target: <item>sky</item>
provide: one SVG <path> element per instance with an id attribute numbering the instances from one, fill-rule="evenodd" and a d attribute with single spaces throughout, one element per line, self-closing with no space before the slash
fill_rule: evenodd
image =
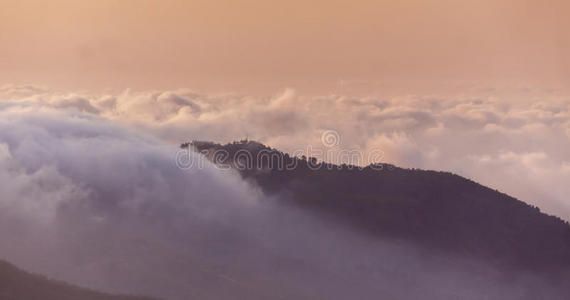
<path id="1" fill-rule="evenodd" d="M 343 92 L 354 94 L 428 92 L 448 93 L 474 84 L 488 87 L 521 86 L 547 88 L 566 88 L 570 75 L 570 36 L 567 32 L 570 22 L 567 14 L 570 4 L 562 0 L 544 1 L 532 0 L 400 1 L 370 0 L 265 1 L 254 0 L 220 1 L 216 0 L 172 1 L 127 0 L 121 1 L 68 1 L 0 0 L 0 82 L 19 84 L 37 84 L 64 89 L 102 91 L 106 90 L 191 88 L 205 92 L 239 92 L 251 95 L 270 95 L 284 88 L 293 88 L 303 93 L 324 94 Z"/>
<path id="2" fill-rule="evenodd" d="M 400 166 L 452 171 L 541 207 L 547 212 L 570 220 L 569 182 L 570 178 L 570 51 L 570 4 L 566 1 L 505 0 L 353 1 L 188 1 L 105 1 L 22 1 L 0 0 L 0 94 L 2 103 L 30 103 L 44 107 L 85 112 L 141 131 L 173 145 L 194 139 L 228 142 L 248 137 L 288 152 L 322 146 L 321 134 L 329 129 L 339 133 L 339 149 L 382 150 L 383 160 Z"/>

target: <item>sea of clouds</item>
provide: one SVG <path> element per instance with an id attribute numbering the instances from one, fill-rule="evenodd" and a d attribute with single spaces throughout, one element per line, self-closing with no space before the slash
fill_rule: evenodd
<path id="1" fill-rule="evenodd" d="M 565 94 L 554 91 L 537 91 L 524 90 L 516 94 L 506 94 L 490 90 L 480 94 L 472 93 L 467 96 L 408 95 L 387 97 L 309 96 L 297 95 L 294 90 L 288 89 L 271 97 L 254 97 L 235 94 L 202 94 L 183 89 L 171 91 L 125 91 L 118 93 L 94 93 L 61 91 L 33 86 L 6 85 L 0 88 L 0 108 L 15 105 L 72 110 L 115 122 L 164 142 L 174 145 L 190 140 L 206 140 L 220 142 L 230 142 L 248 137 L 289 153 L 311 150 L 331 151 L 321 141 L 323 132 L 332 130 L 338 134 L 339 142 L 333 149 L 358 150 L 365 154 L 379 150 L 383 152 L 382 160 L 399 166 L 451 171 L 512 195 L 528 203 L 539 206 L 543 211 L 570 220 L 570 185 L 570 112 L 570 98 Z M 316 157 L 327 161 L 328 156 Z"/>
<path id="2" fill-rule="evenodd" d="M 191 139 L 230 141 L 246 135 L 291 152 L 310 144 L 320 148 L 322 130 L 337 130 L 342 141 L 336 147 L 385 148 L 387 160 L 403 165 L 455 170 L 476 178 L 492 180 L 492 184 L 501 188 L 544 193 L 544 197 L 531 199 L 547 208 L 565 197 L 568 175 L 568 106 L 537 104 L 526 110 L 481 100 L 463 101 L 350 99 L 336 96 L 306 99 L 289 90 L 272 98 L 262 99 L 230 95 L 206 96 L 186 91 L 123 93 L 115 95 L 58 92 L 30 86 L 5 86 L 0 91 L 0 257 L 23 268 L 69 282 L 106 291 L 151 295 L 172 299 L 372 299 L 382 295 L 387 298 L 432 299 L 453 298 L 480 299 L 483 291 L 488 299 L 559 297 L 559 287 L 527 273 L 505 274 L 470 258 L 436 254 L 403 241 L 374 239 L 341 224 L 283 204 L 277 197 L 269 198 L 234 172 L 203 163 L 201 168 L 179 169 L 175 160 L 179 142 Z M 203 161 L 197 154 L 191 154 L 188 159 Z"/>

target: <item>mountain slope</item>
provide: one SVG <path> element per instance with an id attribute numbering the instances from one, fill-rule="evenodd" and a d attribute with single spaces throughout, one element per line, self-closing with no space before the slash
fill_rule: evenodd
<path id="1" fill-rule="evenodd" d="M 255 142 L 244 141 L 223 145 L 207 142 L 195 142 L 183 144 L 182 148 L 192 146 L 194 150 L 202 153 L 217 164 L 227 164 L 237 169 L 244 178 L 254 181 L 268 194 L 286 195 L 289 202 L 320 213 L 325 217 L 338 219 L 376 236 L 399 238 L 425 245 L 437 251 L 448 251 L 485 260 L 501 267 L 516 268 L 540 272 L 556 277 L 570 270 L 570 227 L 568 223 L 556 217 L 541 213 L 539 209 L 507 195 L 452 173 L 398 168 L 388 164 L 371 166 L 361 169 L 350 166 L 339 166 L 293 157 Z M 280 164 L 294 168 L 280 168 Z M 259 159 L 262 152 L 264 159 Z"/>
<path id="2" fill-rule="evenodd" d="M 128 296 L 113 295 L 94 291 L 78 287 L 61 282 L 48 279 L 42 276 L 29 273 L 21 270 L 11 264 L 4 261 L 0 261 L 0 299 L 5 300 L 151 300 L 151 298 Z"/>

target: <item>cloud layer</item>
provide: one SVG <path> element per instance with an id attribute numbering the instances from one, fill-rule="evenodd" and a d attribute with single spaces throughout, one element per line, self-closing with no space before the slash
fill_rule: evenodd
<path id="1" fill-rule="evenodd" d="M 384 294 L 386 298 L 439 299 L 461 295 L 467 299 L 479 299 L 484 289 L 492 299 L 557 297 L 560 290 L 554 283 L 546 283 L 532 274 L 518 273 L 506 282 L 503 274 L 481 262 L 459 257 L 441 256 L 401 241 L 379 240 L 337 224 L 284 205 L 263 195 L 231 171 L 222 171 L 207 163 L 200 168 L 181 170 L 175 164 L 176 141 L 185 137 L 232 139 L 240 135 L 239 125 L 247 126 L 253 137 L 276 136 L 267 139 L 271 144 L 292 147 L 303 140 L 320 139 L 319 131 L 341 120 L 346 127 L 334 127 L 353 144 L 369 146 L 366 136 L 349 135 L 360 130 L 379 140 L 413 148 L 412 136 L 404 132 L 397 135 L 381 134 L 373 128 L 355 128 L 344 122 L 375 118 L 370 107 L 378 105 L 381 126 L 397 128 L 433 128 L 430 113 L 408 107 L 399 108 L 369 100 L 323 98 L 305 104 L 291 92 L 272 99 L 263 100 L 225 96 L 210 99 L 185 91 L 92 96 L 48 92 L 28 87 L 12 87 L 1 90 L 4 98 L 0 110 L 0 256 L 26 269 L 78 284 L 103 290 L 160 296 L 169 299 L 277 299 L 372 299 Z M 331 110 L 340 107 L 361 114 L 359 118 Z M 530 155 L 522 161 L 532 165 L 545 157 Z M 500 158 L 518 165 L 517 157 L 507 153 Z M 482 162 L 494 160 L 480 155 Z M 327 108 L 326 102 L 339 107 Z M 199 156 L 191 155 L 188 159 L 197 160 Z M 324 125 L 315 125 L 320 118 Z"/>
<path id="2" fill-rule="evenodd" d="M 347 97 L 335 95 L 316 97 L 297 96 L 294 90 L 287 90 L 272 97 L 264 98 L 230 94 L 203 95 L 187 90 L 143 92 L 126 91 L 116 94 L 69 93 L 30 86 L 7 86 L 0 88 L 1 105 L 33 105 L 57 109 L 68 108 L 124 124 L 172 144 L 192 139 L 210 140 L 225 142 L 248 137 L 288 152 L 315 150 L 358 150 L 369 153 L 375 150 L 384 151 L 383 160 L 402 166 L 452 171 L 503 191 L 542 208 L 547 212 L 570 220 L 570 188 L 567 184 L 570 180 L 570 102 L 568 95 L 553 91 L 538 91 L 520 88 L 514 94 L 490 89 L 464 95 L 380 97 Z M 322 146 L 321 134 L 327 130 L 336 130 L 340 137 L 340 144 L 333 149 Z"/>

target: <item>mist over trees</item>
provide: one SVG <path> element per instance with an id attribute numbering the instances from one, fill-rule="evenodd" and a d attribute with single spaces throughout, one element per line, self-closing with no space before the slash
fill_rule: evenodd
<path id="1" fill-rule="evenodd" d="M 489 299 L 565 299 L 568 294 L 567 258 L 564 253 L 568 225 L 556 218 L 547 216 L 519 201 L 449 173 L 400 169 L 390 165 L 369 166 L 363 169 L 324 164 L 308 157 L 302 160 L 251 141 L 224 146 L 206 142 L 196 149 L 228 148 L 228 154 L 243 150 L 267 153 L 268 157 L 249 169 L 221 157 L 214 162 L 228 165 L 222 168 L 208 161 L 209 155 L 179 149 L 127 127 L 80 112 L 32 107 L 0 111 L 0 157 L 0 257 L 25 270 L 104 292 L 177 299 L 339 299 L 479 299 L 483 296 Z M 199 168 L 179 168 L 175 161 L 177 151 L 186 151 L 187 161 L 200 163 Z M 295 167 L 279 169 L 277 159 L 283 159 Z"/>
<path id="2" fill-rule="evenodd" d="M 257 161 L 253 168 L 239 170 L 244 179 L 255 181 L 268 195 L 286 193 L 290 195 L 288 203 L 316 212 L 330 218 L 344 222 L 377 238 L 390 237 L 413 241 L 436 251 L 443 251 L 454 254 L 463 254 L 481 259 L 508 270 L 529 270 L 548 277 L 566 274 L 570 271 L 570 227 L 567 221 L 541 213 L 539 208 L 451 173 L 399 168 L 387 164 L 362 168 L 354 166 L 335 166 L 324 163 L 318 169 L 311 165 L 315 160 L 291 157 L 256 142 L 245 142 L 222 145 L 208 142 L 193 142 L 196 151 L 208 154 L 222 149 L 228 152 L 226 164 L 237 164 L 230 161 L 239 150 L 246 149 L 252 152 L 252 157 L 256 157 L 261 150 L 275 153 L 271 157 L 285 160 L 285 165 L 296 165 L 295 169 L 281 169 L 270 166 L 277 166 L 277 162 Z"/>

